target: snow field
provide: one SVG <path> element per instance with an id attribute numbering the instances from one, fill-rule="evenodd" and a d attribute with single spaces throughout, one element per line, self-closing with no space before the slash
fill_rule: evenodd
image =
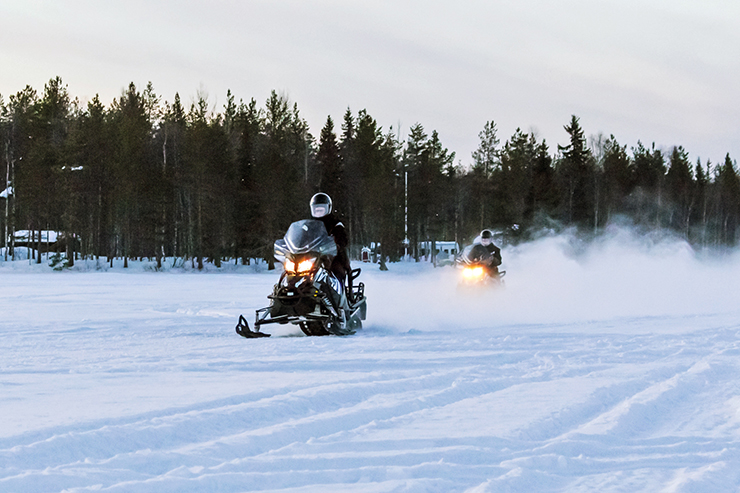
<path id="1" fill-rule="evenodd" d="M 254 309 L 263 306 L 277 274 L 244 269 L 218 273 L 147 272 L 142 269 L 58 273 L 0 263 L 0 492 L 159 491 L 495 492 L 500 491 L 737 491 L 740 486 L 740 310 L 737 305 L 740 263 L 736 254 L 701 261 L 679 241 L 645 241 L 618 231 L 612 238 L 586 249 L 566 238 L 551 238 L 503 251 L 507 285 L 504 291 L 471 295 L 456 291 L 456 272 L 450 268 L 433 269 L 417 264 L 391 264 L 389 273 L 365 265 L 362 276 L 368 295 L 368 321 L 355 336 L 307 338 L 284 326 L 276 337 L 248 341 L 237 336 L 233 329 L 240 312 L 252 320 Z"/>

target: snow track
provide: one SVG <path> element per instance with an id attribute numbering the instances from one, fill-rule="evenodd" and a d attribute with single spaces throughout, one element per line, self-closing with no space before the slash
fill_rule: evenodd
<path id="1" fill-rule="evenodd" d="M 672 317 L 639 312 L 601 319 L 546 323 L 504 312 L 501 320 L 481 326 L 483 315 L 451 294 L 444 309 L 458 303 L 457 325 L 439 315 L 443 307 L 419 305 L 430 275 L 453 291 L 448 273 L 404 274 L 366 273 L 370 316 L 365 329 L 352 337 L 280 337 L 247 341 L 232 332 L 238 313 L 260 306 L 274 279 L 271 274 L 217 275 L 103 272 L 44 275 L 7 274 L 3 278 L 0 378 L 0 491 L 135 491 L 139 492 L 228 491 L 492 492 L 497 491 L 738 491 L 740 477 L 740 333 L 737 312 L 719 311 Z M 517 296 L 516 283 L 503 294 L 482 297 L 475 303 L 488 307 Z M 421 294 L 404 296 L 410 305 L 398 309 L 391 303 L 412 286 Z"/>

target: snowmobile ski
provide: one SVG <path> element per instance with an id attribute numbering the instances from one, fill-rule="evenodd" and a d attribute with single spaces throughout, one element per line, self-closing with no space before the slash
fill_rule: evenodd
<path id="1" fill-rule="evenodd" d="M 268 337 L 272 336 L 269 334 L 251 330 L 247 321 L 242 314 L 239 319 L 235 329 L 237 334 L 243 337 L 248 338 L 254 338 Z"/>

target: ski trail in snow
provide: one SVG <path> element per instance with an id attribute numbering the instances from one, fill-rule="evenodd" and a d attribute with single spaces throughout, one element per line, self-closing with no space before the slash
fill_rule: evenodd
<path id="1" fill-rule="evenodd" d="M 7 468 L 1 484 L 66 484 L 71 488 L 83 477 L 86 484 L 150 491 L 196 491 L 222 485 L 232 489 L 249 483 L 256 490 L 287 488 L 292 484 L 319 484 L 327 477 L 335 478 L 334 486 L 370 482 L 381 491 L 403 477 L 413 477 L 412 491 L 440 488 L 456 491 L 460 485 L 489 482 L 492 492 L 502 484 L 516 485 L 539 470 L 555 471 L 547 481 L 551 484 L 570 484 L 570 478 L 587 471 L 592 479 L 624 472 L 631 463 L 643 468 L 667 463 L 686 471 L 686 477 L 696 477 L 691 466 L 700 458 L 713 461 L 702 477 L 721 476 L 728 473 L 728 464 L 737 463 L 737 443 L 731 434 L 700 445 L 690 434 L 670 439 L 659 433 L 654 438 L 642 424 L 655 414 L 626 418 L 667 392 L 678 393 L 664 405 L 690 398 L 685 408 L 699 404 L 698 382 L 687 381 L 707 376 L 733 389 L 727 372 L 721 368 L 737 357 L 694 336 L 680 339 L 710 356 L 697 365 L 679 350 L 667 355 L 660 347 L 667 342 L 665 337 L 502 336 L 478 336 L 473 342 L 423 335 L 407 336 L 369 354 L 366 342 L 380 338 L 320 339 L 314 351 L 293 347 L 293 361 L 307 365 L 315 355 L 324 354 L 334 362 L 317 363 L 313 379 L 275 379 L 269 388 L 246 394 L 235 393 L 224 402 L 201 402 L 196 405 L 85 427 L 83 422 L 71 429 L 60 429 L 9 448 L 1 441 L 0 455 Z M 602 418 L 604 405 L 617 409 L 626 401 L 633 403 L 627 411 L 613 417 L 619 423 L 586 436 L 580 429 Z M 249 356 L 254 369 L 272 360 L 272 355 Z M 687 427 L 686 416 L 678 415 L 667 421 L 677 430 Z M 653 479 L 655 485 L 668 484 L 667 476 Z M 36 470 L 24 467 L 35 462 L 45 466 Z M 440 347 L 451 343 L 458 349 L 442 351 Z M 650 355 L 663 354 L 665 361 L 655 361 Z M 337 344 L 345 348 L 341 354 L 330 348 Z M 413 351 L 420 344 L 429 351 Z M 348 371 L 359 365 L 364 371 Z"/>

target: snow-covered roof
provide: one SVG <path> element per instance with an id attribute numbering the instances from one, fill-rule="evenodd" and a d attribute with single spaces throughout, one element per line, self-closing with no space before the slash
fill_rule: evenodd
<path id="1" fill-rule="evenodd" d="M 41 233 L 41 242 L 48 242 L 52 243 L 56 242 L 61 233 L 56 231 L 42 230 Z M 16 241 L 28 241 L 30 237 L 28 230 L 19 230 L 15 232 L 14 237 Z M 34 231 L 34 240 L 38 240 L 38 231 Z"/>

